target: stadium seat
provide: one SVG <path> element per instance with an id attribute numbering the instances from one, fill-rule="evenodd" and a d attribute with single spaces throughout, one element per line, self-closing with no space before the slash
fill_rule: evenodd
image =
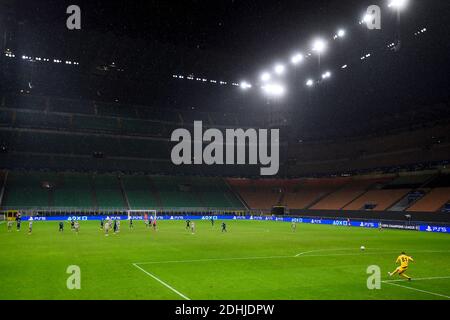
<path id="1" fill-rule="evenodd" d="M 396 189 L 394 190 L 370 190 L 365 193 L 343 208 L 345 210 L 364 210 L 370 207 L 372 211 L 372 209 L 376 211 L 382 211 L 387 209 L 393 205 L 405 196 L 411 189 Z"/>
<path id="2" fill-rule="evenodd" d="M 118 208 L 120 209 L 127 208 L 127 206 L 122 193 L 120 184 L 117 176 L 115 175 L 96 174 L 92 176 L 94 188 L 96 201 L 98 209 L 105 209 Z"/>
<path id="3" fill-rule="evenodd" d="M 158 204 L 157 198 L 151 189 L 149 177 L 144 175 L 123 175 L 121 177 L 126 195 L 130 205 L 130 209 L 136 209 L 134 210 L 145 209 L 150 209 L 159 207 L 159 202 Z"/>
<path id="4" fill-rule="evenodd" d="M 409 208 L 406 210 L 412 212 L 436 212 L 440 210 L 445 205 L 450 201 L 450 187 L 445 188 L 437 188 L 432 190 L 428 193 L 421 199 Z"/>
<path id="5" fill-rule="evenodd" d="M 120 131 L 118 119 L 117 118 L 109 117 L 86 116 L 80 115 L 74 115 L 72 119 L 73 128 L 76 130 L 86 130 L 96 132 L 118 132 Z"/>
<path id="6" fill-rule="evenodd" d="M 5 193 L 2 205 L 2 209 L 34 209 L 50 207 L 50 195 L 51 189 L 45 187 L 45 182 L 51 182 L 55 180 L 55 175 L 50 173 L 30 172 L 9 172 L 6 185 Z"/>
<path id="7" fill-rule="evenodd" d="M 316 204 L 309 208 L 311 209 L 320 210 L 339 210 L 348 204 L 353 200 L 363 194 L 370 186 L 379 180 L 367 179 L 359 179 L 350 182 L 343 187 L 325 197 Z"/>
<path id="8" fill-rule="evenodd" d="M 94 202 L 93 187 L 91 176 L 87 174 L 75 173 L 59 173 L 56 183 L 53 190 L 53 206 L 57 208 L 82 208 L 86 209 L 91 208 L 95 208 L 96 206 Z"/>

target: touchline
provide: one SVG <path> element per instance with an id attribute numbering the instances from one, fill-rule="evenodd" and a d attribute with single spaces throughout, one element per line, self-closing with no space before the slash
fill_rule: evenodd
<path id="1" fill-rule="evenodd" d="M 172 148 L 171 157 L 172 162 L 176 165 L 200 165 L 204 164 L 209 165 L 243 165 L 245 164 L 252 165 L 261 164 L 260 174 L 265 176 L 276 175 L 279 169 L 279 129 L 255 129 L 251 128 L 244 131 L 243 129 L 226 129 L 224 136 L 221 130 L 214 128 L 209 128 L 203 132 L 203 128 L 202 121 L 194 121 L 193 137 L 188 129 L 180 128 L 176 129 L 172 132 L 171 139 L 172 142 L 179 142 Z M 268 141 L 269 137 L 270 130 L 270 142 Z M 192 144 L 193 146 L 193 155 L 192 152 Z"/>

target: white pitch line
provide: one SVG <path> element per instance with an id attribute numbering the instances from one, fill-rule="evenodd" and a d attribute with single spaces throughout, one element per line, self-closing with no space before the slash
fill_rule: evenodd
<path id="1" fill-rule="evenodd" d="M 412 280 L 413 282 L 418 281 L 433 280 L 446 279 L 450 279 L 450 276 L 443 276 L 441 277 L 435 277 L 417 278 L 413 278 Z M 385 283 L 398 282 L 408 282 L 408 280 L 404 279 L 398 279 L 396 280 L 387 280 L 381 281 Z"/>
<path id="2" fill-rule="evenodd" d="M 449 299 L 450 299 L 450 296 L 448 296 L 440 294 L 434 292 L 428 291 L 423 290 L 398 284 L 390 282 L 382 281 L 384 283 L 394 286 L 402 287 L 403 288 L 420 292 L 436 296 L 443 297 Z"/>
<path id="3" fill-rule="evenodd" d="M 177 263 L 184 263 L 205 262 L 224 261 L 247 260 L 272 259 L 294 258 L 305 257 L 321 257 L 344 256 L 359 256 L 370 255 L 391 254 L 399 251 L 390 251 L 368 252 L 348 253 L 344 254 L 340 253 L 332 254 L 324 254 L 308 255 L 306 253 L 319 252 L 324 250 L 313 250 L 300 253 L 296 255 L 290 256 L 285 255 L 281 256 L 275 256 L 243 257 L 221 258 L 208 258 L 202 259 L 180 260 L 152 261 L 133 263 L 141 265 L 146 264 L 154 264 Z M 445 253 L 450 252 L 449 250 L 441 251 L 413 251 L 416 253 Z M 341 250 L 351 250 L 349 249 L 332 249 L 336 251 Z"/>
<path id="4" fill-rule="evenodd" d="M 181 293 L 163 281 L 157 277 L 150 273 L 145 270 L 137 265 L 138 264 L 133 263 L 133 267 L 134 266 L 143 272 L 157 281 L 169 289 L 174 292 L 181 297 L 186 300 L 191 300 L 187 296 Z"/>
<path id="5" fill-rule="evenodd" d="M 357 256 L 362 255 L 360 256 L 367 255 L 374 255 L 389 254 L 398 253 L 398 249 L 397 251 L 388 251 L 370 252 L 350 253 L 345 253 L 327 254 L 323 254 L 305 255 L 302 257 L 312 257 L 341 256 Z M 414 253 L 446 253 L 450 252 L 450 251 L 446 250 L 442 250 L 444 251 L 414 251 Z"/>
<path id="6" fill-rule="evenodd" d="M 297 257 L 310 253 L 318 252 L 333 251 L 340 251 L 355 250 L 355 248 L 343 248 L 341 249 L 322 249 L 307 251 L 298 253 L 298 254 L 294 256 Z"/>
<path id="7" fill-rule="evenodd" d="M 203 259 L 183 260 L 179 260 L 159 261 L 155 261 L 143 262 L 135 263 L 140 265 L 145 264 L 154 264 L 175 263 L 180 263 L 201 262 L 205 262 L 224 261 L 245 260 L 269 259 L 286 258 L 294 258 L 294 256 L 268 256 L 264 257 L 245 257 L 223 258 L 209 258 Z"/>

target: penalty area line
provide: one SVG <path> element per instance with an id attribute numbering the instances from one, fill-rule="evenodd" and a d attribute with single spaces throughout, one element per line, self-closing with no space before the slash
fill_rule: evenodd
<path id="1" fill-rule="evenodd" d="M 134 264 L 140 265 L 155 264 L 185 263 L 210 262 L 220 262 L 246 260 L 258 260 L 281 259 L 294 259 L 302 257 L 304 258 L 323 257 L 355 256 L 378 255 L 385 255 L 394 253 L 398 251 L 394 251 L 363 252 L 347 253 L 338 253 L 316 254 L 310 254 L 313 253 L 317 253 L 329 251 L 340 251 L 357 250 L 348 248 L 349 249 L 326 249 L 312 250 L 299 253 L 295 255 L 264 256 L 237 257 L 223 258 L 208 258 L 200 259 L 178 260 L 152 261 L 135 262 Z M 415 251 L 415 253 L 446 253 L 450 251 L 428 251 Z"/>
<path id="2" fill-rule="evenodd" d="M 147 271 L 139 266 L 135 263 L 132 264 L 132 265 L 157 281 L 181 297 L 186 300 L 192 300 L 168 284 L 152 274 Z"/>
<path id="3" fill-rule="evenodd" d="M 427 294 L 436 296 L 443 297 L 447 299 L 450 299 L 450 296 L 448 296 L 441 294 L 429 291 L 419 289 L 407 286 L 402 285 L 395 283 L 383 281 L 381 282 L 389 285 L 394 286 L 395 286 L 411 290 L 416 291 Z"/>
<path id="4" fill-rule="evenodd" d="M 135 263 L 140 265 L 147 264 L 156 264 L 177 263 L 185 263 L 206 262 L 213 262 L 226 261 L 247 260 L 272 259 L 290 258 L 294 258 L 294 256 L 267 256 L 263 257 L 243 257 L 221 258 L 211 258 L 199 259 L 183 260 L 179 260 L 157 261 L 152 261 Z"/>
<path id="5" fill-rule="evenodd" d="M 440 277 L 433 277 L 417 278 L 413 278 L 412 280 L 413 282 L 417 281 L 434 280 L 446 279 L 450 279 L 450 276 L 442 276 Z M 403 279 L 398 279 L 396 280 L 387 280 L 381 281 L 385 283 L 398 282 L 406 282 L 409 280 Z"/>

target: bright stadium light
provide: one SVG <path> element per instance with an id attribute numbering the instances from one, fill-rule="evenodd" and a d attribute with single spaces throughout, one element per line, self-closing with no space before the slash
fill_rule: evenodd
<path id="1" fill-rule="evenodd" d="M 314 81 L 312 79 L 308 79 L 306 83 L 306 84 L 308 87 L 312 87 L 314 85 Z"/>
<path id="2" fill-rule="evenodd" d="M 345 36 L 346 32 L 344 29 L 339 29 L 337 33 L 337 35 L 339 38 L 343 38 Z"/>
<path id="3" fill-rule="evenodd" d="M 326 72 L 322 75 L 322 79 L 326 79 L 331 77 L 331 72 L 328 71 Z"/>
<path id="4" fill-rule="evenodd" d="M 249 83 L 245 81 L 242 81 L 240 84 L 241 89 L 246 90 L 252 88 L 252 85 Z"/>
<path id="5" fill-rule="evenodd" d="M 275 65 L 274 69 L 276 74 L 280 75 L 284 73 L 285 71 L 285 66 L 281 64 L 276 64 L 278 65 Z"/>
<path id="6" fill-rule="evenodd" d="M 262 86 L 263 91 L 267 94 L 269 95 L 278 96 L 282 96 L 285 92 L 286 91 L 284 87 L 284 86 L 275 83 L 272 83 Z"/>
<path id="7" fill-rule="evenodd" d="M 303 54 L 299 53 L 298 53 L 293 56 L 292 55 L 291 62 L 295 65 L 296 65 L 303 61 L 304 57 Z"/>
<path id="8" fill-rule="evenodd" d="M 362 20 L 363 23 L 368 23 L 372 21 L 373 21 L 374 17 L 373 15 L 369 14 L 365 14 Z"/>
<path id="9" fill-rule="evenodd" d="M 263 72 L 261 75 L 261 80 L 264 82 L 266 82 L 270 80 L 271 78 L 271 77 L 270 73 L 266 72 Z"/>
<path id="10" fill-rule="evenodd" d="M 313 43 L 312 50 L 320 54 L 326 49 L 326 42 L 322 39 L 316 39 Z"/>
<path id="11" fill-rule="evenodd" d="M 408 0 L 391 0 L 388 5 L 388 7 L 397 9 L 401 9 L 405 8 L 408 2 Z"/>

